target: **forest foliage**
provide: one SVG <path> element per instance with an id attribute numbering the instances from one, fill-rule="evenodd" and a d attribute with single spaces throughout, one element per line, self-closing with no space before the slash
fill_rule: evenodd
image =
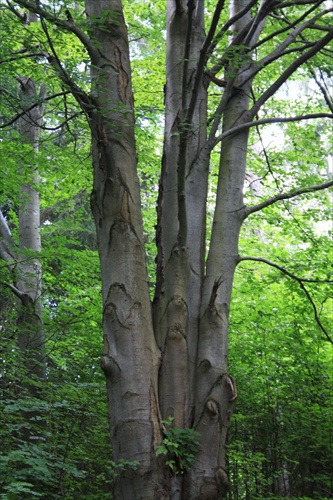
<path id="1" fill-rule="evenodd" d="M 44 322 L 46 336 L 47 382 L 31 380 L 22 368 L 22 356 L 17 344 L 17 299 L 6 284 L 12 280 L 8 263 L 0 260 L 0 380 L 1 398 L 0 421 L 0 498 L 11 500 L 28 498 L 69 499 L 84 498 L 88 500 L 110 498 L 114 476 L 125 467 L 136 467 L 135 463 L 113 463 L 108 430 L 105 379 L 100 367 L 102 348 L 101 288 L 96 239 L 89 203 L 92 179 L 89 131 L 85 117 L 43 56 L 43 45 L 51 36 L 55 50 L 72 78 L 81 88 L 89 89 L 90 79 L 85 53 L 75 37 L 56 26 L 31 23 L 23 27 L 5 2 L 0 2 L 0 21 L 2 36 L 0 58 L 0 208 L 16 242 L 18 237 L 18 211 L 21 184 L 31 181 L 31 165 L 38 164 L 41 214 Z M 229 359 L 230 369 L 237 381 L 238 395 L 228 436 L 227 461 L 232 485 L 228 500 L 276 498 L 283 497 L 326 499 L 333 497 L 332 354 L 332 191 L 324 190 L 275 204 L 256 214 L 244 224 L 240 244 L 242 261 L 238 266 L 231 308 Z M 155 284 L 155 242 L 156 208 L 163 136 L 164 38 L 165 14 L 163 1 L 151 2 L 127 1 L 125 7 L 130 38 L 136 117 L 136 135 L 149 283 L 152 296 Z M 251 128 L 246 198 L 257 203 L 276 193 L 314 185 L 332 177 L 332 140 L 330 119 L 324 118 L 268 125 Z M 297 114 L 328 113 L 321 86 L 332 92 L 332 66 L 328 56 L 320 54 L 280 90 L 266 105 L 258 120 L 290 115 L 290 108 Z M 38 153 L 22 141 L 15 118 L 25 107 L 18 90 L 18 77 L 32 73 L 38 87 L 46 81 L 47 97 Z M 278 62 L 267 65 L 254 91 L 259 95 L 267 83 L 280 74 L 294 56 L 292 52 Z M 218 149 L 212 154 L 207 229 L 209 234 L 217 183 Z M 71 15 L 85 29 L 84 8 L 80 0 L 73 9 L 70 2 L 54 2 L 55 9 L 71 8 Z M 32 397 L 27 388 L 32 384 L 41 385 L 42 398 Z M 258 59 L 263 61 L 271 46 L 258 43 Z M 210 86 L 210 107 L 215 110 L 215 88 Z M 303 5 L 294 8 L 295 20 L 305 10 Z M 35 52 L 40 47 L 40 57 L 29 58 L 29 47 Z M 265 37 L 277 29 L 273 24 L 267 27 Z M 34 257 L 27 251 L 20 258 L 27 259 Z M 25 432 L 35 437 L 26 442 Z"/>

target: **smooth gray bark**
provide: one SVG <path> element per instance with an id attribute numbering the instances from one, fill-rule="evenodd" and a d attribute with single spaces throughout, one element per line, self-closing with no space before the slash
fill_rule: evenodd
<path id="1" fill-rule="evenodd" d="M 89 110 L 93 154 L 94 184 L 91 200 L 91 204 L 96 226 L 102 281 L 104 348 L 104 355 L 101 362 L 107 381 L 110 426 L 114 460 L 138 461 L 139 465 L 135 472 L 130 468 L 121 474 L 116 482 L 114 496 L 118 499 L 140 498 L 145 499 L 162 497 L 154 450 L 161 439 L 158 414 L 158 396 L 157 377 L 160 355 L 154 338 L 145 259 L 134 131 L 134 117 L 128 42 L 121 2 L 117 0 L 98 1 L 86 0 L 87 18 L 104 18 L 103 25 L 91 23 L 90 34 L 92 45 L 99 48 L 92 62 L 93 110 Z"/>
<path id="2" fill-rule="evenodd" d="M 16 277 L 15 285 L 21 294 L 18 322 L 18 341 L 23 357 L 26 361 L 28 375 L 36 376 L 37 380 L 43 380 L 46 376 L 45 343 L 43 320 L 42 291 L 42 269 L 41 262 L 38 256 L 41 250 L 40 221 L 40 205 L 38 187 L 39 178 L 38 173 L 38 167 L 35 163 L 29 164 L 23 158 L 23 165 L 18 168 L 18 175 L 28 176 L 27 181 L 21 184 L 20 193 L 19 218 L 19 243 L 18 256 L 19 262 L 15 273 Z M 40 125 L 43 113 L 43 106 L 36 106 L 20 118 L 20 131 L 23 143 L 30 145 L 34 153 L 38 152 L 39 145 Z M 28 105 L 36 101 L 38 95 L 35 82 L 31 77 L 19 78 L 20 89 L 24 105 Z M 41 86 L 39 98 L 45 97 L 45 87 Z"/>
<path id="3" fill-rule="evenodd" d="M 190 122 L 188 116 L 195 79 L 195 72 L 204 38 L 203 17 L 203 3 L 189 2 L 176 2 L 169 0 L 167 4 L 167 69 L 165 95 L 165 105 L 166 109 L 164 150 L 158 209 L 159 218 L 157 232 L 158 254 L 157 261 L 158 277 L 153 309 L 155 334 L 162 353 L 162 361 L 159 377 L 159 395 L 162 417 L 174 416 L 176 425 L 183 427 L 192 426 L 194 401 L 193 384 L 194 380 L 202 277 L 204 269 L 206 204 L 207 192 L 208 162 L 197 163 L 196 159 L 206 140 L 207 102 L 206 89 L 207 85 L 202 76 L 198 86 L 198 93 Z"/>

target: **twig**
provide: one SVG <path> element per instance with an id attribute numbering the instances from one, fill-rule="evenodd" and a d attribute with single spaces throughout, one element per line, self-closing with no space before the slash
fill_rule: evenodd
<path id="1" fill-rule="evenodd" d="M 305 282 L 312 283 L 333 283 L 333 280 L 313 280 L 299 277 L 290 272 L 283 267 L 275 263 L 263 258 L 246 256 L 244 257 L 239 257 L 238 262 L 246 261 L 250 261 L 261 262 L 266 264 L 277 269 L 284 274 L 290 278 L 298 282 L 299 285 L 306 295 L 313 309 L 315 319 L 319 327 L 326 337 L 329 342 L 333 345 L 333 341 L 329 334 L 321 322 L 318 313 L 316 306 L 304 284 Z"/>

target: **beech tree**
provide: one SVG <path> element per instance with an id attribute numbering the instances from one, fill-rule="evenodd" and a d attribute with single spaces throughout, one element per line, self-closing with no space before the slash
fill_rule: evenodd
<path id="1" fill-rule="evenodd" d="M 46 92 L 45 85 L 42 84 L 38 92 L 34 79 L 30 76 L 17 75 L 18 89 L 23 108 L 22 112 L 17 117 L 18 127 L 23 149 L 27 146 L 26 154 L 23 153 L 17 166 L 17 175 L 23 179 L 19 187 L 18 210 L 19 238 L 18 245 L 16 245 L 3 215 L 0 210 L 0 258 L 8 262 L 11 273 L 12 283 L 6 283 L 18 300 L 18 313 L 17 320 L 18 342 L 21 351 L 26 373 L 34 374 L 34 384 L 30 384 L 30 390 L 32 394 L 38 394 L 38 386 L 46 377 L 45 342 L 43 324 L 42 285 L 41 263 L 39 257 L 41 249 L 40 222 L 40 207 L 38 187 L 38 166 L 35 162 L 39 147 L 40 126 L 42 118 Z M 26 22 L 32 22 L 36 21 L 35 13 L 30 13 L 26 18 Z M 36 96 L 40 97 L 40 103 L 36 105 Z"/>
<path id="2" fill-rule="evenodd" d="M 239 255 L 239 236 L 245 221 L 253 215 L 285 200 L 308 198 L 331 187 L 333 183 L 321 169 L 316 176 L 304 174 L 299 185 L 293 185 L 292 174 L 283 186 L 278 182 L 255 203 L 246 205 L 244 198 L 245 181 L 254 175 L 247 162 L 252 128 L 259 135 L 267 124 L 333 119 L 333 105 L 326 85 L 331 75 L 327 60 L 333 33 L 330 22 L 331 9 L 324 0 L 308 1 L 247 0 L 231 1 L 170 0 L 166 1 L 166 83 L 164 88 L 165 118 L 163 153 L 157 204 L 156 244 L 156 283 L 152 303 L 149 291 L 135 139 L 135 118 L 128 31 L 121 0 L 88 0 L 81 2 L 36 2 L 7 0 L 5 14 L 13 21 L 24 24 L 27 12 L 34 13 L 41 23 L 35 40 L 11 51 L 12 58 L 26 57 L 56 75 L 65 95 L 72 94 L 86 119 L 91 132 L 93 175 L 91 206 L 95 223 L 101 271 L 104 347 L 101 365 L 106 377 L 111 440 L 114 459 L 133 464 L 116 477 L 114 493 L 115 499 L 215 499 L 224 495 L 229 487 L 226 465 L 226 436 L 237 394 L 235 375 L 228 372 L 228 320 L 235 272 L 238 265 L 250 260 L 276 267 L 301 286 L 305 299 L 312 303 L 317 326 L 328 342 L 332 341 L 304 284 L 305 280 L 268 259 L 255 256 Z M 324 99 L 314 112 L 308 112 L 306 106 L 278 116 L 269 114 L 270 103 L 287 81 L 305 74 L 315 82 Z M 67 53 L 74 39 L 80 42 L 79 56 L 90 66 L 90 76 L 83 84 L 77 76 L 82 59 L 68 61 Z M 213 210 L 210 199 L 211 174 L 214 170 L 218 178 Z M 274 169 L 266 155 L 262 178 Z M 212 223 L 207 234 L 207 212 L 212 210 Z M 50 97 L 36 97 L 35 108 Z M 6 242 L 6 223 L 4 219 L 1 239 Z M 140 39 L 133 42 L 137 51 L 145 41 Z M 138 4 L 134 2 L 129 5 L 134 14 Z"/>

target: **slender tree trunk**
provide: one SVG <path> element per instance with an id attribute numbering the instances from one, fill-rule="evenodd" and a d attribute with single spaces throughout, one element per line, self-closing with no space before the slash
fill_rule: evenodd
<path id="1" fill-rule="evenodd" d="M 40 127 L 43 111 L 43 106 L 37 106 L 22 116 L 20 131 L 23 143 L 32 147 L 32 154 L 27 157 L 32 159 L 27 161 L 22 154 L 22 164 L 19 168 L 19 174 L 29 179 L 21 184 L 20 193 L 19 218 L 19 248 L 17 254 L 19 262 L 15 270 L 15 284 L 20 300 L 18 322 L 18 341 L 25 364 L 28 377 L 34 378 L 37 382 L 42 380 L 46 377 L 45 346 L 43 319 L 42 292 L 42 267 L 38 254 L 41 250 L 40 223 L 40 205 L 38 187 L 39 177 L 34 154 L 38 152 L 39 144 Z M 29 107 L 37 98 L 36 84 L 32 78 L 26 77 L 19 79 L 23 105 Z M 45 87 L 41 86 L 39 98 L 45 97 Z M 39 390 L 35 390 L 32 384 L 30 388 L 33 394 L 37 394 Z"/>
<path id="2" fill-rule="evenodd" d="M 45 88 L 43 84 L 37 97 L 36 85 L 33 79 L 28 77 L 19 78 L 22 108 L 31 109 L 24 113 L 20 119 L 20 132 L 22 139 L 23 151 L 21 157 L 21 162 L 18 166 L 18 175 L 24 179 L 20 187 L 19 210 L 18 220 L 19 224 L 19 241 L 17 246 L 12 237 L 5 218 L 0 212 L 0 257 L 10 263 L 9 267 L 12 277 L 12 284 L 7 284 L 17 298 L 18 316 L 17 320 L 18 344 L 21 352 L 24 369 L 23 380 L 31 395 L 38 396 L 40 383 L 46 378 L 45 344 L 43 320 L 42 291 L 42 270 L 39 255 L 41 249 L 40 226 L 40 212 L 38 186 L 39 179 L 37 163 L 37 154 L 39 145 L 40 125 L 43 113 L 43 106 L 33 106 L 38 98 L 42 100 L 45 96 Z M 25 144 L 28 149 L 24 150 Z"/>
<path id="3" fill-rule="evenodd" d="M 238 242 L 244 215 L 243 191 L 246 165 L 246 155 L 248 143 L 248 131 L 226 138 L 221 145 L 219 175 L 209 253 L 207 259 L 200 311 L 199 337 L 197 356 L 196 393 L 194 427 L 201 433 L 199 450 L 194 465 L 191 469 L 188 490 L 189 498 L 212 499 L 219 498 L 229 490 L 229 480 L 226 472 L 225 447 L 228 428 L 233 408 L 233 403 L 237 396 L 237 389 L 234 379 L 228 372 L 228 319 L 234 275 L 238 260 Z M 239 75 L 245 78 L 249 66 L 243 64 L 236 67 L 227 67 L 225 80 L 232 78 L 232 86 L 230 90 L 226 88 L 224 96 L 225 102 L 223 113 L 223 132 L 242 122 L 249 107 L 249 97 L 251 93 L 251 81 L 238 90 Z M 231 3 L 231 16 L 237 13 L 248 4 L 246 0 Z M 244 16 L 231 28 L 238 33 L 246 24 L 250 18 L 250 14 Z"/>
<path id="4" fill-rule="evenodd" d="M 102 281 L 104 348 L 104 355 L 101 362 L 107 382 L 111 439 L 115 462 L 119 459 L 139 462 L 138 470 L 133 471 L 130 464 L 116 480 L 114 496 L 118 499 L 140 498 L 145 499 L 164 498 L 156 465 L 155 448 L 161 440 L 158 413 L 157 373 L 160 358 L 153 331 L 145 258 L 134 131 L 134 117 L 128 42 L 121 1 L 117 0 L 98 1 L 86 0 L 88 19 L 94 17 L 104 19 L 105 26 L 92 26 L 90 37 L 99 49 L 93 62 L 92 77 L 95 109 L 90 113 L 93 149 L 94 184 L 91 200 L 91 204 L 96 226 Z"/>
<path id="5" fill-rule="evenodd" d="M 207 161 L 196 161 L 206 141 L 207 99 L 205 82 L 201 81 L 198 86 L 198 93 L 190 121 L 188 117 L 195 78 L 195 70 L 204 38 L 203 19 L 203 2 L 177 2 L 169 0 L 167 4 L 167 80 L 165 92 L 165 105 L 166 109 L 164 150 L 158 209 L 158 233 L 157 284 L 154 302 L 154 325 L 157 341 L 162 353 L 162 360 L 159 377 L 159 394 L 162 417 L 174 416 L 176 426 L 189 427 L 193 422 L 194 396 L 193 389 L 201 290 L 204 268 L 206 207 L 208 166 Z"/>

